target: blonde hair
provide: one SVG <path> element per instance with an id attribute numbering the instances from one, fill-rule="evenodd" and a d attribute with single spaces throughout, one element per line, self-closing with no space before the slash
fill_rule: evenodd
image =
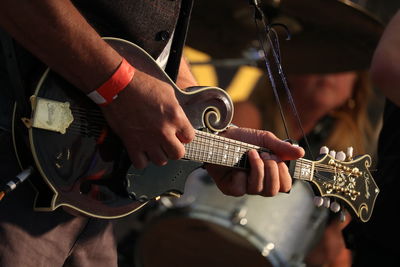
<path id="1" fill-rule="evenodd" d="M 370 120 L 368 114 L 368 106 L 369 100 L 372 94 L 372 88 L 367 71 L 359 71 L 354 85 L 352 97 L 341 106 L 333 110 L 329 114 L 334 120 L 330 130 L 322 145 L 327 145 L 330 149 L 346 151 L 347 147 L 352 146 L 357 154 L 372 153 L 375 151 L 374 141 L 374 137 Z M 271 88 L 266 84 L 269 84 L 264 76 L 259 82 L 248 99 L 258 107 L 262 114 L 262 118 L 265 130 L 271 131 L 280 138 L 285 139 L 286 135 L 285 131 L 276 101 Z M 282 93 L 281 102 L 283 106 L 286 102 L 286 94 Z M 290 114 L 284 114 L 287 116 L 293 116 Z M 298 127 L 294 126 L 289 125 L 289 127 Z"/>
<path id="2" fill-rule="evenodd" d="M 362 72 L 358 72 L 357 79 L 354 86 L 352 98 L 347 101 L 344 105 L 331 112 L 331 116 L 335 119 L 333 129 L 328 137 L 326 141 L 327 146 L 334 148 L 337 150 L 342 150 L 352 145 L 358 154 L 369 153 L 373 153 L 375 149 L 374 146 L 373 133 L 371 123 L 368 114 L 368 104 L 372 94 L 373 93 L 371 84 L 367 71 Z"/>

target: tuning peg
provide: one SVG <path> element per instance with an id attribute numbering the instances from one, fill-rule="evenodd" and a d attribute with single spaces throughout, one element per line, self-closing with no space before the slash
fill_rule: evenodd
<path id="1" fill-rule="evenodd" d="M 341 207 L 339 203 L 335 201 L 333 202 L 332 202 L 330 206 L 330 210 L 335 213 L 339 212 L 341 209 Z"/>
<path id="2" fill-rule="evenodd" d="M 329 148 L 325 146 L 322 146 L 320 149 L 320 154 L 328 154 L 329 152 Z"/>
<path id="3" fill-rule="evenodd" d="M 347 153 L 347 158 L 350 160 L 352 160 L 353 156 L 353 147 L 349 147 L 348 146 L 347 151 L 346 155 Z"/>
<path id="4" fill-rule="evenodd" d="M 326 197 L 323 198 L 323 203 L 325 208 L 329 208 L 330 206 L 330 199 Z"/>
<path id="5" fill-rule="evenodd" d="M 332 158 L 336 158 L 336 151 L 335 150 L 331 150 L 330 152 L 329 150 L 329 154 Z"/>
<path id="6" fill-rule="evenodd" d="M 324 201 L 322 197 L 316 196 L 315 196 L 313 201 L 315 206 L 317 207 L 321 207 L 323 205 Z"/>
<path id="7" fill-rule="evenodd" d="M 346 155 L 343 151 L 339 151 L 338 153 L 337 151 L 335 158 L 340 161 L 345 161 L 346 157 Z"/>

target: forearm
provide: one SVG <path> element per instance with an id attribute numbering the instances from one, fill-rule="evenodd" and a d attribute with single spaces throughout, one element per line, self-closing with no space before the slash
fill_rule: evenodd
<path id="1" fill-rule="evenodd" d="M 108 79 L 115 70 L 121 61 L 121 56 L 105 42 L 100 37 L 92 27 L 85 20 L 69 0 L 32 0 L 28 1 L 20 0 L 4 0 L 0 2 L 0 26 L 9 33 L 23 46 L 51 68 L 60 74 L 73 84 L 85 92 L 89 92 L 95 89 Z"/>
<path id="2" fill-rule="evenodd" d="M 188 62 L 182 57 L 178 74 L 177 81 L 176 83 L 178 87 L 182 89 L 192 86 L 197 86 L 198 84 L 196 80 L 191 72 Z"/>
<path id="3" fill-rule="evenodd" d="M 398 11 L 386 28 L 384 33 L 374 54 L 371 66 L 371 76 L 374 83 L 390 100 L 400 106 L 400 11 Z"/>

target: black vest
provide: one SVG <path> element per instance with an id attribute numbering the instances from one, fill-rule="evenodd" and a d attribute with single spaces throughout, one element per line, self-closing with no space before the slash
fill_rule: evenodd
<path id="1" fill-rule="evenodd" d="M 151 55 L 155 58 L 159 55 L 168 41 L 177 23 L 181 5 L 181 0 L 99 0 L 95 1 L 83 0 L 73 0 L 73 2 L 92 26 L 103 36 L 116 37 L 128 40 L 142 47 Z"/>
<path id="2" fill-rule="evenodd" d="M 167 74 L 174 80 L 176 78 L 188 27 L 191 11 L 193 4 L 193 0 L 97 0 L 95 4 L 91 1 L 87 0 L 71 0 L 87 20 L 97 31 L 101 36 L 116 37 L 128 40 L 138 45 L 144 49 L 155 59 L 158 57 L 174 32 L 174 38 L 172 44 L 169 60 L 166 69 Z"/>

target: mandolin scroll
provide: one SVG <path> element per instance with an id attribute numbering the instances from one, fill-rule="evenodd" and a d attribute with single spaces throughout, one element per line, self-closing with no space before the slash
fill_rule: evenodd
<path id="1" fill-rule="evenodd" d="M 231 123 L 233 115 L 233 104 L 231 99 L 225 91 L 216 87 L 208 87 L 196 86 L 187 88 L 185 92 L 177 96 L 181 104 L 181 105 L 192 124 L 197 129 L 204 128 L 212 132 L 221 132 Z"/>

